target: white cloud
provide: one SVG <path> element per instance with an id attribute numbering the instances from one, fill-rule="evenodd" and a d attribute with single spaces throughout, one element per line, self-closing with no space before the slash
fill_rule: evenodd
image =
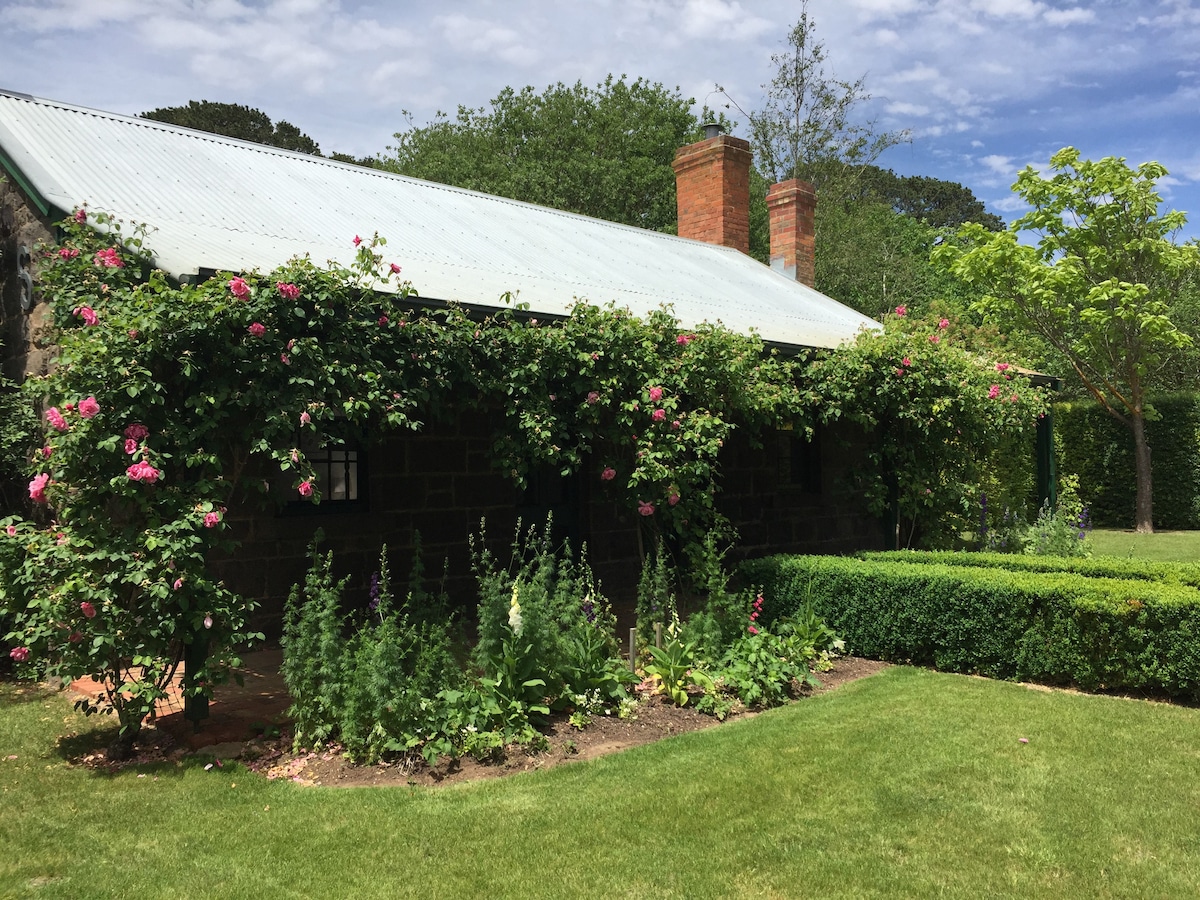
<path id="1" fill-rule="evenodd" d="M 1047 23 L 1057 26 L 1064 26 L 1081 24 L 1095 21 L 1095 14 L 1094 10 L 1076 7 L 1062 10 L 1048 9 L 1044 12 L 1043 17 Z"/>
<path id="2" fill-rule="evenodd" d="M 1015 169 L 1012 165 L 1014 157 L 993 154 L 978 158 L 978 162 L 991 172 L 998 174 L 1008 175 L 1014 173 Z"/>
<path id="3" fill-rule="evenodd" d="M 886 108 L 889 113 L 900 116 L 928 116 L 931 112 L 930 107 L 903 101 L 888 103 Z"/>
<path id="4" fill-rule="evenodd" d="M 685 0 L 684 7 L 679 16 L 678 24 L 682 33 L 691 38 L 729 40 L 746 40 L 777 31 L 778 24 L 750 13 L 738 2 L 728 2 L 724 0 Z"/>

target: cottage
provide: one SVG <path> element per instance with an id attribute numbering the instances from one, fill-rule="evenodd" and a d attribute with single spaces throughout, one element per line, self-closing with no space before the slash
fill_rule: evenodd
<path id="1" fill-rule="evenodd" d="M 499 308 L 511 293 L 535 316 L 564 316 L 576 300 L 621 306 L 641 315 L 668 303 L 684 326 L 717 321 L 734 330 L 755 330 L 770 344 L 789 352 L 832 347 L 877 324 L 812 289 L 812 188 L 794 180 L 771 188 L 771 267 L 748 257 L 749 144 L 717 133 L 677 154 L 680 236 L 665 235 L 442 185 L 154 122 L 0 91 L 0 213 L 3 365 L 10 378 L 43 372 L 51 358 L 37 340 L 47 312 L 38 297 L 35 246 L 53 239 L 53 223 L 83 206 L 148 226 L 147 242 L 159 267 L 176 279 L 203 279 L 219 271 L 269 270 L 300 254 L 350 264 L 353 235 L 380 234 L 427 306 L 454 303 L 483 311 Z M 593 566 L 613 594 L 636 578 L 636 524 L 628 512 L 611 508 L 587 480 L 546 473 L 520 492 L 490 465 L 488 423 L 466 420 L 331 453 L 321 461 L 330 483 L 326 501 L 308 515 L 248 515 L 238 523 L 243 544 L 237 558 L 219 563 L 227 583 L 277 615 L 288 588 L 303 573 L 305 545 L 319 524 L 349 565 L 366 572 L 381 540 L 402 551 L 418 528 L 430 560 L 450 559 L 452 572 L 466 572 L 465 539 L 485 516 L 495 534 L 504 535 L 518 514 L 540 517 L 551 510 L 564 530 L 589 544 Z M 826 434 L 811 444 L 782 431 L 756 452 L 741 441 L 726 449 L 721 507 L 739 529 L 746 552 L 843 551 L 879 543 L 879 526 L 836 495 L 834 486 L 852 462 Z"/>

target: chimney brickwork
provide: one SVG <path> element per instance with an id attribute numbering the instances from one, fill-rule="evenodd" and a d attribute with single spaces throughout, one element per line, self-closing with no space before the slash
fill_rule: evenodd
<path id="1" fill-rule="evenodd" d="M 770 264 L 773 269 L 810 287 L 815 287 L 815 244 L 814 223 L 816 196 L 814 186 L 797 178 L 774 184 L 767 192 L 767 200 L 770 228 Z"/>
<path id="2" fill-rule="evenodd" d="M 673 162 L 677 185 L 678 231 L 680 236 L 734 248 L 743 253 L 749 254 L 749 176 L 751 153 L 748 141 L 728 135 L 720 135 L 679 149 Z"/>

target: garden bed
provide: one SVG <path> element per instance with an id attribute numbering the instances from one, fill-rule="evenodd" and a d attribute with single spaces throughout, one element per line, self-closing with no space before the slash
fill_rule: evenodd
<path id="1" fill-rule="evenodd" d="M 597 716 L 582 730 L 569 725 L 566 715 L 553 717 L 545 731 L 546 747 L 534 753 L 511 747 L 502 757 L 485 762 L 469 757 L 428 767 L 421 759 L 356 766 L 336 749 L 292 753 L 290 735 L 285 732 L 277 737 L 200 751 L 197 755 L 209 755 L 217 748 L 214 764 L 222 752 L 243 755 L 242 762 L 253 771 L 270 778 L 286 778 L 301 784 L 341 787 L 380 786 L 437 786 L 511 775 L 596 758 L 720 724 L 714 717 L 686 707 L 678 708 L 661 696 L 644 696 L 631 719 Z M 169 735 L 149 729 L 140 740 L 140 751 L 126 763 L 110 763 L 97 748 L 71 755 L 75 763 L 110 772 L 132 765 L 139 766 L 157 762 L 182 760 L 188 751 L 174 744 Z M 804 696 L 817 695 L 878 672 L 888 664 L 855 657 L 836 658 L 833 669 L 819 674 L 820 686 L 805 691 Z M 742 712 L 731 719 L 754 714 Z"/>

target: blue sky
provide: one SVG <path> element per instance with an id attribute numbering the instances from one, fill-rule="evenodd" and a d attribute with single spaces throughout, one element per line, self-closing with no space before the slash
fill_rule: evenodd
<path id="1" fill-rule="evenodd" d="M 0 0 L 0 33 L 5 35 L 0 87 L 129 115 L 198 98 L 249 105 L 299 126 L 325 149 L 369 156 L 384 151 L 407 118 L 422 125 L 438 110 L 483 105 L 506 85 L 544 87 L 555 82 L 596 84 L 609 74 L 647 77 L 714 105 L 718 83 L 745 109 L 758 108 L 773 70 L 770 61 L 798 16 L 799 3 L 774 0 L 455 0 L 446 3 L 314 0 Z M 912 142 L 889 150 L 878 162 L 902 174 L 928 175 L 963 183 L 1006 219 L 1021 211 L 1009 189 L 1020 167 L 1044 167 L 1053 151 L 1072 144 L 1086 157 L 1122 156 L 1131 164 L 1159 160 L 1171 173 L 1159 184 L 1166 206 L 1187 211 L 1191 220 L 1182 237 L 1200 236 L 1200 0 L 809 0 L 809 12 L 827 49 L 831 73 L 848 81 L 864 76 L 872 99 L 861 111 L 884 129 L 910 129 Z"/>

